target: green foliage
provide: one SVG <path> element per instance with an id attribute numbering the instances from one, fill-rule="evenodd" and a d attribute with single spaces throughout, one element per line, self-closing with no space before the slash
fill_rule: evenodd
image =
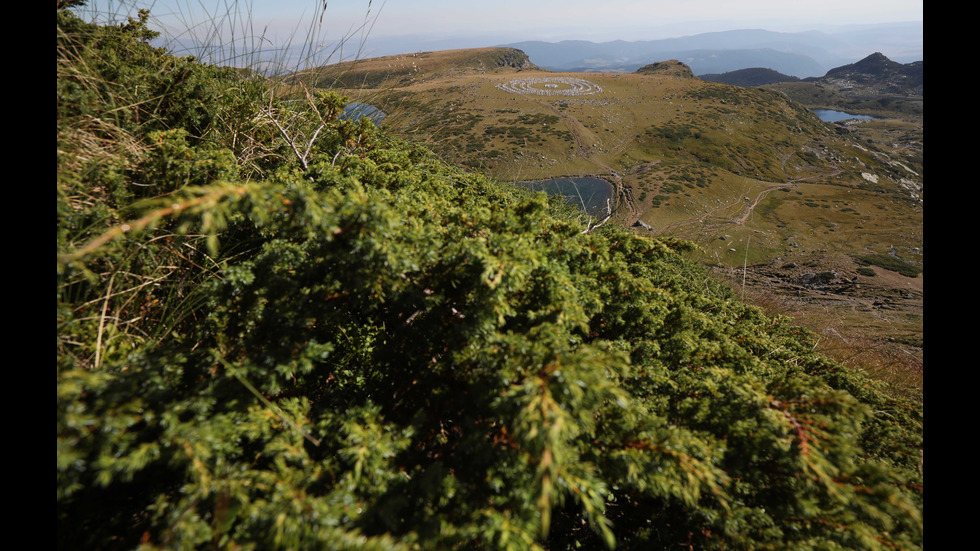
<path id="1" fill-rule="evenodd" d="M 434 549 L 694 548 L 699 549 L 911 549 L 921 547 L 921 409 L 887 399 L 871 382 L 814 353 L 812 335 L 740 302 L 685 259 L 688 243 L 642 238 L 608 224 L 590 232 L 547 199 L 448 167 L 423 149 L 388 139 L 364 118 L 356 124 L 335 118 L 344 98 L 322 92 L 297 105 L 239 98 L 200 117 L 178 114 L 184 98 L 253 89 L 237 77 L 201 68 L 208 80 L 182 79 L 151 114 L 113 94 L 101 108 L 75 87 L 74 114 L 63 116 L 59 93 L 58 374 L 58 540 L 61 548 Z M 80 142 L 61 138 L 79 130 L 82 110 L 97 119 L 120 111 L 119 135 L 134 139 L 127 149 L 116 138 L 97 159 Z M 264 162 L 230 144 L 224 131 L 246 120 L 238 134 L 265 133 L 270 154 Z M 108 83 L 122 90 L 145 74 L 114 57 L 121 80 Z M 141 48 L 142 25 L 116 32 L 122 48 Z"/>
<path id="2" fill-rule="evenodd" d="M 873 277 L 877 275 L 875 271 L 871 268 L 866 266 L 862 266 L 856 269 L 857 273 L 870 277 Z"/>
<path id="3" fill-rule="evenodd" d="M 907 277 L 915 278 L 923 271 L 922 267 L 892 255 L 879 253 L 874 254 L 855 256 L 856 261 L 865 266 L 877 266 L 881 268 L 897 272 Z"/>

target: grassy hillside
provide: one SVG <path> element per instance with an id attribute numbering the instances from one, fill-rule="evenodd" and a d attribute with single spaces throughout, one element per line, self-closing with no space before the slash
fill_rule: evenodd
<path id="1" fill-rule="evenodd" d="M 870 354 L 842 345 L 841 357 L 860 358 L 867 368 L 884 361 L 899 373 L 904 385 L 921 388 L 922 274 L 923 270 L 921 120 L 891 111 L 888 119 L 834 124 L 822 122 L 804 106 L 821 106 L 821 102 L 783 92 L 806 83 L 783 83 L 778 91 L 734 86 L 702 81 L 665 63 L 662 70 L 648 74 L 589 74 L 503 69 L 493 74 L 428 71 L 424 81 L 395 88 L 364 86 L 342 92 L 380 106 L 390 115 L 385 124 L 387 131 L 426 144 L 448 162 L 490 174 L 501 181 L 535 180 L 560 176 L 594 175 L 606 178 L 617 190 L 615 222 L 644 234 L 677 236 L 698 243 L 701 261 L 716 266 L 736 285 L 758 283 L 753 295 L 819 330 L 849 335 Z M 545 79 L 585 79 L 602 91 L 585 95 L 515 93 L 509 84 Z M 823 296 L 830 288 L 805 284 L 808 273 L 833 272 L 838 300 L 828 305 Z M 866 269 L 866 258 L 890 259 L 879 263 L 874 276 Z M 872 325 L 849 319 L 856 310 L 862 317 L 883 321 Z M 880 306 L 886 296 L 902 297 L 885 311 Z M 470 56 L 472 52 L 455 50 L 451 56 Z M 903 343 L 902 351 L 892 350 L 896 341 Z M 397 72 L 390 77 L 406 82 Z M 911 360 L 894 364 L 895 357 Z"/>
<path id="2" fill-rule="evenodd" d="M 657 230 L 685 225 L 684 237 L 693 238 L 723 260 L 727 248 L 712 245 L 711 240 L 726 233 L 762 230 L 768 235 L 757 239 L 758 259 L 789 253 L 786 241 L 802 234 L 804 251 L 851 244 L 856 252 L 877 245 L 869 240 L 854 244 L 850 237 L 836 238 L 828 229 L 854 234 L 858 226 L 881 227 L 900 241 L 881 245 L 908 248 L 920 245 L 918 238 L 899 239 L 892 225 L 915 226 L 921 219 L 921 175 L 895 163 L 883 153 L 821 121 L 800 106 L 770 92 L 664 75 L 619 75 L 556 73 L 531 71 L 454 75 L 429 71 L 423 82 L 393 90 L 372 88 L 343 91 L 375 102 L 392 117 L 386 123 L 391 131 L 426 143 L 448 161 L 488 172 L 501 180 L 520 180 L 582 174 L 604 175 L 620 186 L 620 219 L 628 225 L 639 219 Z M 597 94 L 578 96 L 545 96 L 509 92 L 499 87 L 513 80 L 551 77 L 578 78 L 584 76 L 603 90 Z M 799 207 L 825 200 L 848 212 L 861 213 L 850 220 L 839 216 L 799 217 Z M 746 217 L 748 209 L 765 200 L 765 208 Z M 894 208 L 878 208 L 890 202 L 900 203 Z M 817 240 L 806 240 L 814 231 L 819 233 Z M 810 226 L 792 225 L 803 218 Z"/>
<path id="3" fill-rule="evenodd" d="M 461 75 L 495 73 L 510 69 L 537 69 L 522 51 L 510 48 L 477 48 L 477 49 L 422 52 L 348 61 L 295 73 L 287 79 L 287 83 L 299 83 L 318 88 L 359 88 L 384 89 L 410 86 L 420 84 L 436 76 L 457 76 Z"/>
<path id="4" fill-rule="evenodd" d="M 100 27 L 58 10 L 57 151 L 57 546 L 64 549 L 668 549 L 920 549 L 922 545 L 922 403 L 890 396 L 883 385 L 816 352 L 817 335 L 747 304 L 690 258 L 692 243 L 665 236 L 638 235 L 619 224 L 594 225 L 565 204 L 448 163 L 417 143 L 401 140 L 368 122 L 341 118 L 347 98 L 330 91 L 289 86 L 152 49 L 146 12 L 120 25 Z M 610 170 L 668 138 L 651 136 L 645 144 L 610 152 L 606 136 L 599 146 L 582 141 L 585 163 Z M 631 168 L 633 177 L 696 165 L 683 149 Z M 735 169 L 808 175 L 812 165 L 764 162 L 752 148 Z M 569 133 L 602 133 L 579 104 L 569 104 Z M 659 91 L 688 110 L 692 95 L 707 91 L 667 81 Z M 771 95 L 753 93 L 720 99 L 760 110 Z M 602 92 L 616 94 L 649 83 L 602 79 Z M 711 147 L 739 149 L 719 133 Z"/>

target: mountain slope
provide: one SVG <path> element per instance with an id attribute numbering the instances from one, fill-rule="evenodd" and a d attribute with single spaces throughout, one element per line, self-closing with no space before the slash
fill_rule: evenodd
<path id="1" fill-rule="evenodd" d="M 764 85 L 768 89 L 777 90 L 793 100 L 810 107 L 837 109 L 851 113 L 884 116 L 902 116 L 921 117 L 923 110 L 923 61 L 904 64 L 895 62 L 876 52 L 854 63 L 832 69 L 821 77 L 810 78 L 797 82 L 783 82 Z"/>
<path id="2" fill-rule="evenodd" d="M 853 85 L 861 87 L 868 93 L 877 93 L 900 94 L 910 96 L 921 96 L 923 92 L 923 61 L 904 64 L 894 62 L 878 51 L 857 62 L 832 69 L 817 81 L 853 81 Z"/>
<path id="3" fill-rule="evenodd" d="M 655 175 L 674 163 L 707 178 L 708 185 L 685 190 L 693 203 L 726 199 L 717 196 L 726 180 L 752 178 L 761 186 L 822 178 L 832 185 L 861 189 L 869 184 L 862 173 L 876 174 L 880 188 L 912 199 L 900 182 L 916 176 L 888 163 L 778 94 L 696 80 L 683 62 L 652 64 L 641 74 L 556 73 L 503 67 L 497 73 L 433 74 L 414 86 L 402 86 L 387 93 L 381 88 L 362 87 L 346 91 L 353 95 L 364 94 L 383 104 L 384 111 L 395 115 L 386 123 L 392 130 L 423 140 L 450 161 L 489 171 L 502 179 L 537 179 L 575 174 L 596 174 L 611 177 L 619 187 L 622 221 L 630 225 L 640 218 L 653 227 L 663 227 L 689 216 L 677 201 L 651 200 L 675 188 L 670 174 Z M 579 79 L 594 85 L 588 94 L 579 96 L 521 94 L 507 82 L 531 82 L 537 79 Z M 457 52 L 441 54 L 448 57 L 463 55 Z M 709 166 L 713 177 L 704 172 Z"/>
<path id="4" fill-rule="evenodd" d="M 310 86 L 324 88 L 376 88 L 409 86 L 429 79 L 464 75 L 493 73 L 511 69 L 526 70 L 538 69 L 523 51 L 512 48 L 478 48 L 432 52 L 424 52 L 348 61 L 295 73 L 286 82 L 303 82 Z"/>

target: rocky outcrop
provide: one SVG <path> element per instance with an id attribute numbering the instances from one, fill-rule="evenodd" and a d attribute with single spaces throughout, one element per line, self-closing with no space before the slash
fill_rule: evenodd
<path id="1" fill-rule="evenodd" d="M 531 62 L 527 54 L 518 49 L 510 48 L 501 48 L 499 52 L 493 55 L 492 64 L 497 67 L 506 68 L 512 68 L 524 70 L 535 69 L 539 68 Z"/>
<path id="2" fill-rule="evenodd" d="M 667 61 L 657 62 L 641 67 L 636 72 L 637 74 L 652 75 L 659 75 L 672 76 L 686 78 L 697 78 L 696 76 L 688 65 L 677 60 L 669 60 Z"/>

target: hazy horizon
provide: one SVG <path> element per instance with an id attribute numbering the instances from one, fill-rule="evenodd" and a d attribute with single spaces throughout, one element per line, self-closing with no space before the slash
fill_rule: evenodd
<path id="1" fill-rule="evenodd" d="M 592 0 L 468 0 L 464 3 L 441 0 L 290 0 L 230 2 L 226 0 L 91 0 L 84 10 L 92 14 L 110 14 L 117 19 L 134 16 L 139 8 L 150 8 L 151 27 L 163 31 L 165 44 L 242 42 L 244 48 L 254 45 L 273 51 L 311 43 L 329 63 L 355 57 L 371 57 L 436 49 L 481 47 L 528 41 L 584 40 L 594 42 L 652 40 L 683 37 L 702 33 L 746 29 L 761 29 L 777 32 L 828 31 L 848 26 L 909 22 L 922 24 L 923 0 L 805 0 L 790 2 L 783 0 L 753 0 L 737 3 L 720 0 L 692 0 L 684 3 L 625 0 L 605 0 L 598 9 Z"/>

